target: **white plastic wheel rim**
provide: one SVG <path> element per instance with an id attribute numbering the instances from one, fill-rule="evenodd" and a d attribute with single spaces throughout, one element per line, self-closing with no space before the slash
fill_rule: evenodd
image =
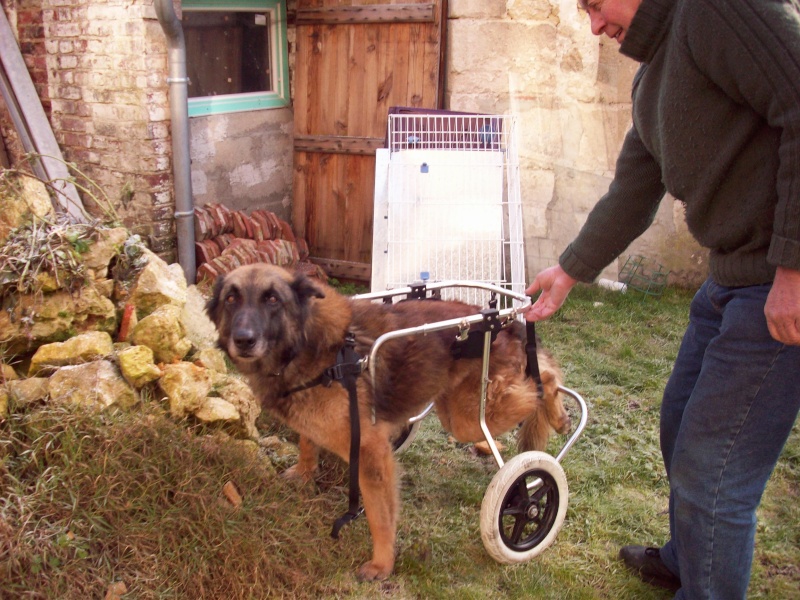
<path id="1" fill-rule="evenodd" d="M 406 450 L 409 447 L 416 437 L 422 421 L 422 420 L 413 422 L 407 435 L 400 446 L 397 447 L 394 451 L 395 454 L 399 454 Z"/>
<path id="2" fill-rule="evenodd" d="M 533 451 L 519 454 L 506 463 L 494 476 L 485 494 L 481 509 L 481 537 L 487 552 L 498 562 L 504 564 L 515 564 L 525 562 L 537 556 L 552 544 L 562 527 L 566 513 L 568 501 L 568 488 L 565 474 L 560 464 L 552 456 L 543 452 Z M 538 544 L 528 549 L 521 551 L 507 546 L 501 535 L 499 519 L 504 499 L 513 486 L 517 484 L 519 478 L 525 476 L 530 483 L 535 477 L 532 472 L 548 474 L 555 484 L 558 494 L 556 515 L 553 523 L 546 535 Z"/>

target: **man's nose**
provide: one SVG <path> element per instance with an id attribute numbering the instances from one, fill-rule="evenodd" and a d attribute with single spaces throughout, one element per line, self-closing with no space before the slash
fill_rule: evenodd
<path id="1" fill-rule="evenodd" d="M 591 11 L 589 17 L 590 15 L 591 30 L 593 34 L 597 36 L 601 35 L 606 24 L 605 20 L 602 17 L 599 13 L 595 11 Z"/>

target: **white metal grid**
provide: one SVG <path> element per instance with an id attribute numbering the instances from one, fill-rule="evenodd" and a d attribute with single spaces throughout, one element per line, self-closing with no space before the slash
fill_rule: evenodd
<path id="1" fill-rule="evenodd" d="M 402 287 L 427 276 L 431 281 L 470 280 L 501 286 L 520 294 L 524 293 L 525 283 L 523 231 L 514 118 L 510 116 L 436 114 L 393 114 L 389 116 L 388 154 L 376 161 L 378 170 L 385 169 L 385 173 L 376 173 L 375 245 L 373 251 L 373 292 Z M 485 305 L 489 298 L 486 291 L 461 288 L 444 292 L 445 297 L 454 297 L 474 304 Z"/>

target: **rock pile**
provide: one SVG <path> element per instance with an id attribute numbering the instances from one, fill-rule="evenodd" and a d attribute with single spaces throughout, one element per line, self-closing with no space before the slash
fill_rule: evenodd
<path id="1" fill-rule="evenodd" d="M 104 410 L 111 406 L 124 410 L 144 401 L 162 402 L 171 416 L 191 422 L 213 423 L 234 436 L 250 440 L 259 437 L 255 422 L 261 410 L 248 387 L 237 374 L 228 370 L 224 355 L 216 348 L 217 332 L 204 311 L 210 279 L 241 264 L 262 260 L 293 266 L 307 274 L 326 279 L 324 271 L 307 261 L 307 250 L 285 222 L 256 210 L 250 217 L 216 206 L 197 211 L 198 240 L 205 247 L 213 243 L 232 258 L 214 262 L 197 286 L 188 286 L 180 265 L 165 263 L 125 228 L 66 222 L 54 213 L 46 186 L 32 176 L 0 174 L 0 421 L 12 411 L 47 402 L 74 402 Z M 273 458 L 297 454 L 297 447 L 273 436 L 258 440 Z M 274 253 L 262 245 L 269 240 Z"/>
<path id="2" fill-rule="evenodd" d="M 86 277 L 80 286 L 68 290 L 41 286 L 27 294 L 12 293 L 8 285 L 1 290 L 4 305 L 0 317 L 0 365 L 2 369 L 0 392 L 0 418 L 11 408 L 38 402 L 76 402 L 104 409 L 111 406 L 128 410 L 145 396 L 164 400 L 172 416 L 208 423 L 224 423 L 226 430 L 240 437 L 257 438 L 255 422 L 260 410 L 247 385 L 233 373 L 229 373 L 222 353 L 214 347 L 217 334 L 203 311 L 205 298 L 196 286 L 187 286 L 181 267 L 167 264 L 122 228 L 69 229 L 76 226 L 64 225 L 63 235 L 85 251 L 75 253 L 75 272 Z"/>

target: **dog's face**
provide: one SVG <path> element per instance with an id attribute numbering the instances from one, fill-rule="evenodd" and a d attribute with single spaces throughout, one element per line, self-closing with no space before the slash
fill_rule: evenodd
<path id="1" fill-rule="evenodd" d="M 216 281 L 212 297 L 206 305 L 206 312 L 217 327 L 219 335 L 219 345 L 242 372 L 251 372 L 257 369 L 268 372 L 277 372 L 296 355 L 304 341 L 304 322 L 307 317 L 310 298 L 324 298 L 324 293 L 316 284 L 303 275 L 294 275 L 279 267 L 265 264 L 256 264 L 240 267 Z"/>

